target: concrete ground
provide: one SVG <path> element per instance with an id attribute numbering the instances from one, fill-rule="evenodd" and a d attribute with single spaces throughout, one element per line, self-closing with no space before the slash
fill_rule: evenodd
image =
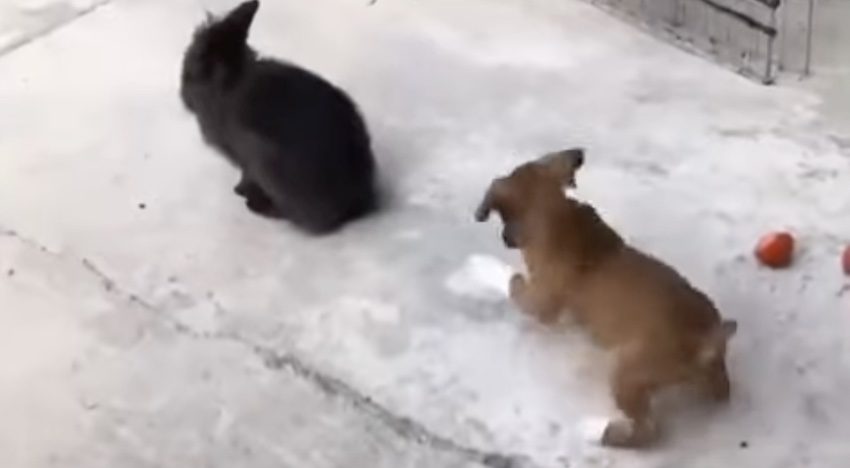
<path id="1" fill-rule="evenodd" d="M 390 203 L 382 213 L 323 239 L 306 238 L 286 225 L 251 216 L 230 190 L 238 175 L 201 142 L 194 121 L 179 105 L 176 88 L 181 52 L 205 7 L 222 12 L 234 1 L 150 0 L 79 1 L 17 0 L 0 4 L 0 315 L 0 466 L 13 468 L 72 467 L 639 467 L 844 467 L 850 455 L 850 281 L 840 273 L 839 253 L 850 237 L 850 159 L 823 114 L 819 94 L 803 88 L 763 87 L 654 39 L 579 1 L 381 0 L 371 8 L 366 0 L 265 0 L 250 41 L 261 51 L 309 66 L 345 87 L 360 102 L 372 129 Z M 676 396 L 660 402 L 666 425 L 665 442 L 653 451 L 639 453 L 601 449 L 584 429 L 615 413 L 606 388 L 608 362 L 576 329 L 545 329 L 520 317 L 504 297 L 496 258 L 520 268 L 519 258 L 501 248 L 496 225 L 472 223 L 472 211 L 492 177 L 542 152 L 577 145 L 588 147 L 588 164 L 579 177 L 579 192 L 635 244 L 674 264 L 742 325 L 729 354 L 735 390 L 729 407 L 704 406 Z M 759 234 L 781 227 L 794 230 L 801 245 L 794 268 L 776 273 L 755 266 L 750 253 Z"/>
<path id="2" fill-rule="evenodd" d="M 825 121 L 829 122 L 833 138 L 846 149 L 850 149 L 850 84 L 850 27 L 850 2 L 839 0 L 817 0 L 815 4 L 812 65 L 812 74 L 802 79 L 791 73 L 786 77 L 786 84 L 797 85 L 813 91 L 822 97 L 819 112 Z"/>

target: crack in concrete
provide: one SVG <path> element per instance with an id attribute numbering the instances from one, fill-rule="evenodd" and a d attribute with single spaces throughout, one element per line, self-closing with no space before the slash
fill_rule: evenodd
<path id="1" fill-rule="evenodd" d="M 377 403 L 370 397 L 361 393 L 340 379 L 321 373 L 306 364 L 299 358 L 291 354 L 285 354 L 246 341 L 235 335 L 233 339 L 252 349 L 255 354 L 262 358 L 268 369 L 279 370 L 285 369 L 318 387 L 324 394 L 342 399 L 358 410 L 381 422 L 400 437 L 437 450 L 459 454 L 466 458 L 492 468 L 531 468 L 531 464 L 527 459 L 518 456 L 486 451 L 463 445 L 449 438 L 438 435 L 413 419 L 399 415 Z"/>
<path id="2" fill-rule="evenodd" d="M 55 32 L 83 17 L 94 12 L 101 7 L 110 3 L 115 0 L 101 0 L 77 12 L 69 17 L 46 26 L 42 29 L 38 30 L 32 35 L 26 35 L 17 40 L 13 41 L 0 49 L 0 58 Z"/>
<path id="3" fill-rule="evenodd" d="M 0 236 L 12 238 L 31 248 L 50 255 L 53 256 L 62 256 L 59 252 L 54 251 L 50 249 L 36 240 L 27 236 L 21 234 L 16 230 L 0 226 Z"/>
<path id="4" fill-rule="evenodd" d="M 515 455 L 487 451 L 465 445 L 436 433 L 411 418 L 397 414 L 356 389 L 342 380 L 317 370 L 296 355 L 257 344 L 237 333 L 229 332 L 200 332 L 169 316 L 165 311 L 136 294 L 120 286 L 117 281 L 86 257 L 74 258 L 64 253 L 51 250 L 33 238 L 20 234 L 17 230 L 0 227 L 0 236 L 10 237 L 33 249 L 54 257 L 78 262 L 85 271 L 99 280 L 107 293 L 117 296 L 122 300 L 153 314 L 155 318 L 178 334 L 192 339 L 230 342 L 245 348 L 262 361 L 264 366 L 273 371 L 287 371 L 309 383 L 328 397 L 343 401 L 360 413 L 384 425 L 401 438 L 439 451 L 457 454 L 469 461 L 477 463 L 489 468 L 538 468 L 527 456 Z M 211 296 L 212 306 L 226 313 L 226 309 Z"/>

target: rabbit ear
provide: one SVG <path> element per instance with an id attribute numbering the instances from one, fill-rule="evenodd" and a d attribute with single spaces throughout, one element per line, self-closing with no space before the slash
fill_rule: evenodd
<path id="1" fill-rule="evenodd" d="M 227 31 L 228 38 L 243 45 L 247 40 L 250 28 L 259 6 L 259 0 L 251 0 L 241 4 L 222 19 L 221 24 L 223 28 Z"/>

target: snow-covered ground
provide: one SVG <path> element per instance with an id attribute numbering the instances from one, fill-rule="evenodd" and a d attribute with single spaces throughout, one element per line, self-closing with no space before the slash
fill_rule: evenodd
<path id="1" fill-rule="evenodd" d="M 309 65 L 344 86 L 361 103 L 373 132 L 391 204 L 383 213 L 321 240 L 302 236 L 286 225 L 251 216 L 230 190 L 238 176 L 200 140 L 195 124 L 178 103 L 176 87 L 181 51 L 205 7 L 220 12 L 235 1 L 117 0 L 83 15 L 95 2 L 52 2 L 64 14 L 28 19 L 26 6 L 51 2 L 6 1 L 0 7 L 2 44 L 20 43 L 74 16 L 67 25 L 0 57 L 0 467 L 79 467 L 510 467 L 847 467 L 850 454 L 850 281 L 841 275 L 838 254 L 850 235 L 850 159 L 826 132 L 817 96 L 804 90 L 762 87 L 645 35 L 579 1 L 381 0 L 371 8 L 366 0 L 265 0 L 251 40 L 261 51 Z M 627 238 L 678 267 L 742 325 L 729 354 L 735 392 L 730 406 L 717 409 L 676 398 L 661 403 L 668 427 L 664 445 L 647 452 L 611 451 L 586 440 L 582 427 L 614 412 L 606 387 L 607 361 L 575 330 L 547 330 L 520 317 L 501 293 L 497 258 L 519 268 L 519 258 L 501 247 L 496 226 L 473 223 L 472 213 L 491 177 L 545 151 L 576 145 L 588 147 L 588 163 L 579 177 L 579 189 Z M 776 227 L 793 229 L 802 245 L 793 270 L 763 271 L 750 258 L 756 237 Z"/>
<path id="2" fill-rule="evenodd" d="M 99 6 L 104 4 L 109 0 L 3 0 L 0 4 L 0 54 L 21 46 L 82 15 L 92 11 Z"/>

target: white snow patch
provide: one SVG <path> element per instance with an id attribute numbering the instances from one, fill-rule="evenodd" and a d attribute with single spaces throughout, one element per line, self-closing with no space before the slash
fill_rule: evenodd
<path id="1" fill-rule="evenodd" d="M 604 432 L 610 421 L 608 418 L 602 417 L 587 417 L 579 423 L 579 432 L 585 442 L 592 443 L 601 443 Z"/>
<path id="2" fill-rule="evenodd" d="M 47 31 L 106 1 L 104 0 L 2 0 L 0 4 L 0 53 Z"/>
<path id="3" fill-rule="evenodd" d="M 509 282 L 514 270 L 510 266 L 499 259 L 488 255 L 475 254 L 469 256 L 463 266 L 446 279 L 445 285 L 448 290 L 458 295 L 467 296 L 478 299 L 489 300 L 497 300 L 507 297 L 509 293 Z"/>

